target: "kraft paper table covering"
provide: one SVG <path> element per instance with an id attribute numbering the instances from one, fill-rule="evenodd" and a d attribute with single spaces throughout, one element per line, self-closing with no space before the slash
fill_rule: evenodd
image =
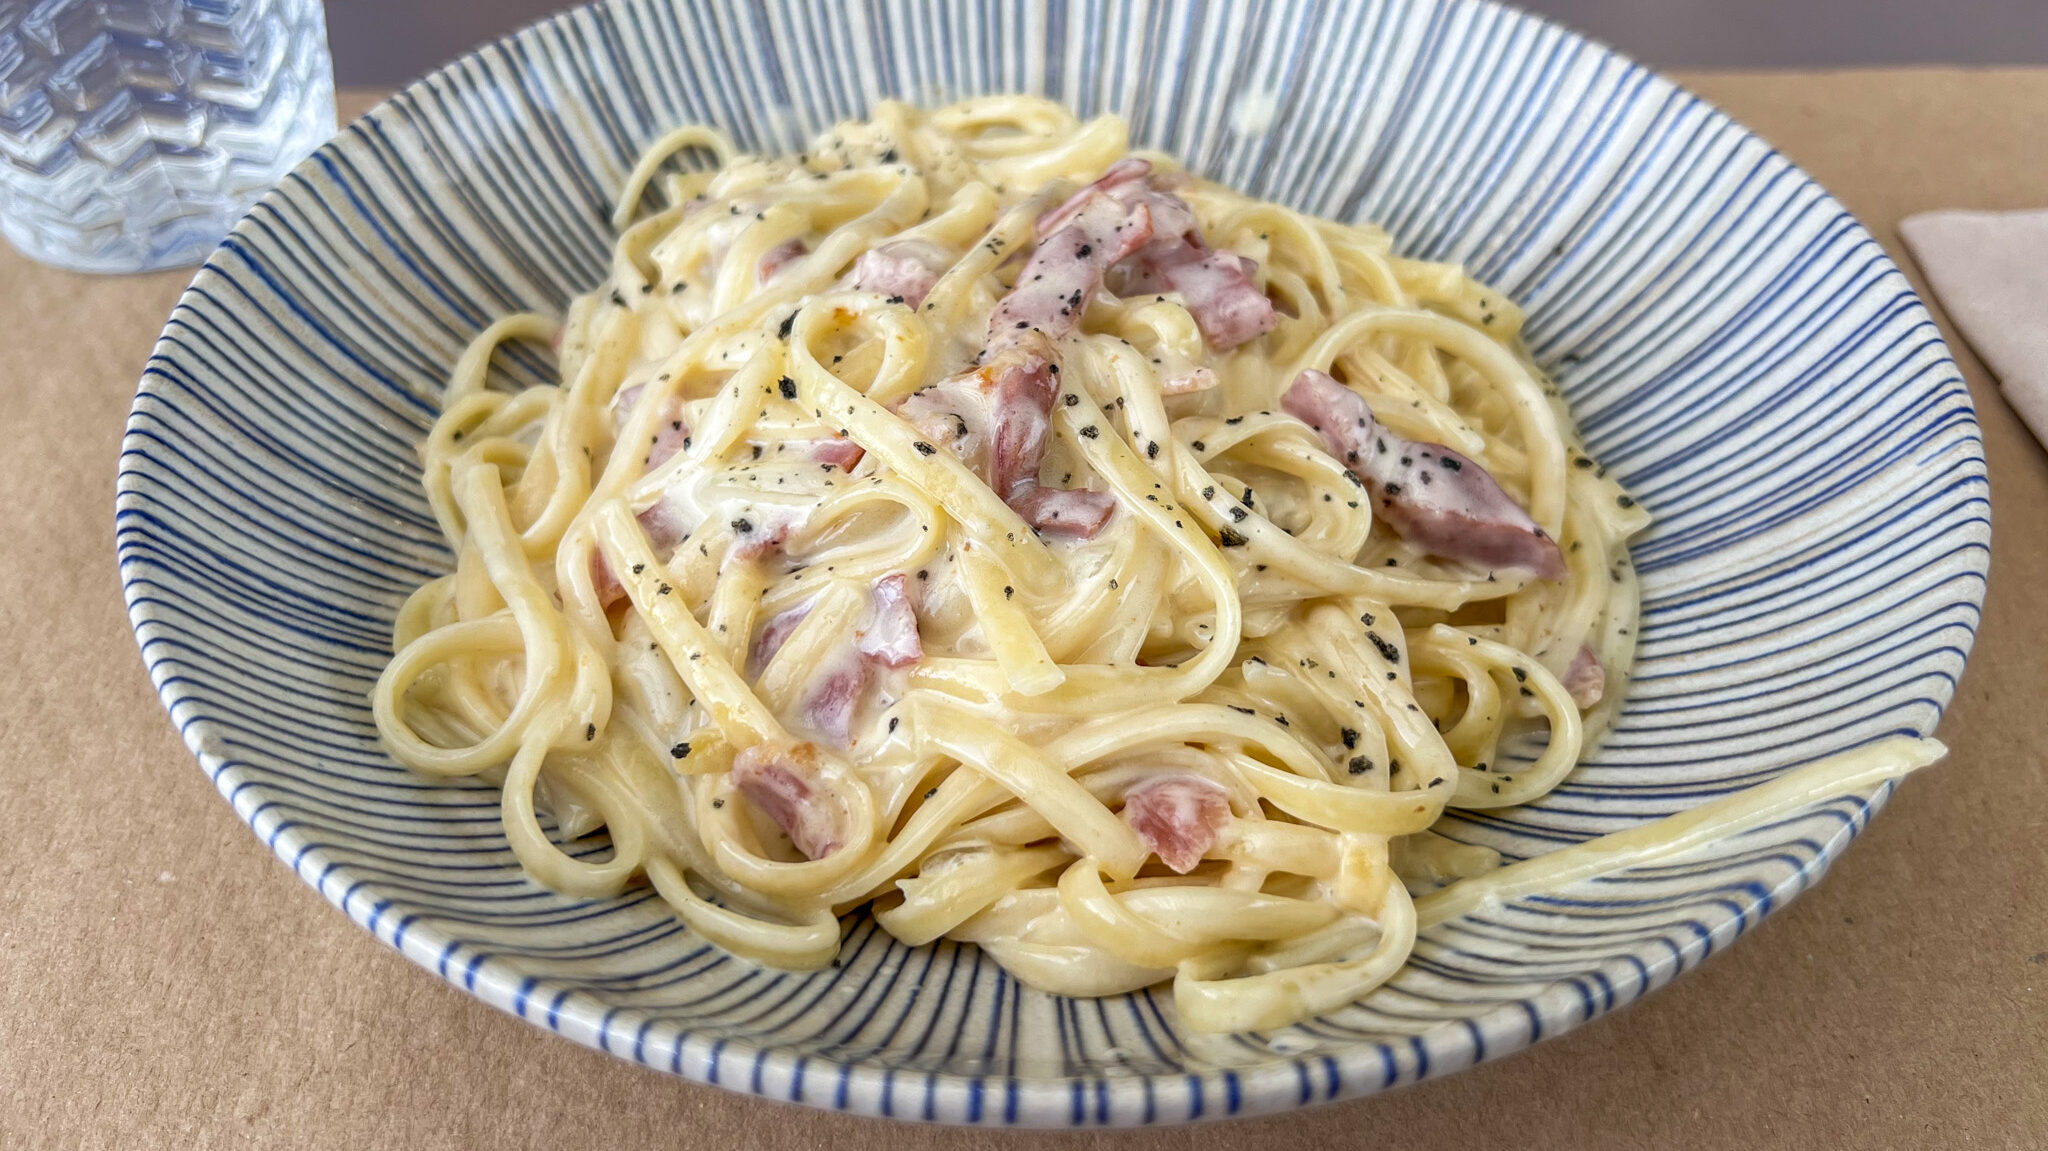
<path id="1" fill-rule="evenodd" d="M 1949 762 L 1909 783 L 1824 882 L 1729 950 L 1636 1007 L 1497 1063 L 1385 1096 L 1276 1117 L 1150 1132 L 1028 1135 L 925 1128 L 804 1111 L 664 1077 L 545 1034 L 449 988 L 356 928 L 270 855 L 213 790 L 157 704 L 122 609 L 112 547 L 113 481 L 123 421 L 146 354 L 187 275 L 95 279 L 47 270 L 0 250 L 0 772 L 0 1147 L 719 1148 L 830 1146 L 845 1151 L 980 1146 L 1179 1148 L 2031 1147 L 2048 1141 L 2048 585 L 2048 459 L 1943 320 L 1980 410 L 1996 506 L 1992 582 L 1976 651 L 1940 734 L 1954 750 Z M 1889 71 L 1831 74 L 1706 74 L 1682 78 L 1782 149 L 1842 199 L 1897 256 L 1897 220 L 1931 208 L 2011 209 L 2048 203 L 2048 71 Z M 367 109 L 372 94 L 346 94 L 344 118 Z"/>

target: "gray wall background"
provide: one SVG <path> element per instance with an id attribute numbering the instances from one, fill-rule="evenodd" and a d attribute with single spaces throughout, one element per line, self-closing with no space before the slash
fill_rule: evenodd
<path id="1" fill-rule="evenodd" d="M 1802 68 L 1910 64 L 2048 64 L 2048 0 L 1522 0 L 1519 6 L 1557 18 L 1659 68 Z M 341 84 L 391 86 L 404 82 L 476 45 L 569 5 L 568 0 L 327 0 L 327 14 L 337 76 Z"/>

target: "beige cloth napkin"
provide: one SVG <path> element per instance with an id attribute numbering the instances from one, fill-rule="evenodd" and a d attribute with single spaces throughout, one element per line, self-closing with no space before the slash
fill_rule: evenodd
<path id="1" fill-rule="evenodd" d="M 1899 230 L 1943 307 L 1967 342 L 1998 380 L 2003 395 L 2044 445 L 2048 445 L 2048 210 L 2008 212 L 1938 211 L 1907 217 Z"/>

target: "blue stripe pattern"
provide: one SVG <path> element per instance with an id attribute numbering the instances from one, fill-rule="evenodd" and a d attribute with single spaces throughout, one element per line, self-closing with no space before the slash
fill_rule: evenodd
<path id="1" fill-rule="evenodd" d="M 1318 214 L 1385 221 L 1405 254 L 1464 262 L 1529 308 L 1529 347 L 1562 381 L 1591 445 L 1658 517 L 1634 553 L 1645 591 L 1639 668 L 1616 728 L 1599 755 L 1538 806 L 1449 820 L 1448 832 L 1516 859 L 1682 809 L 1836 750 L 1935 726 L 1962 670 L 1978 618 L 1990 541 L 1985 469 L 1970 402 L 1928 315 L 1867 231 L 1768 146 L 1666 79 L 1557 27 L 1481 0 L 1277 0 L 1198 6 L 1136 0 L 877 0 L 619 0 L 552 19 L 456 61 L 346 129 L 260 203 L 195 278 L 150 359 L 124 442 L 117 515 L 121 571 L 142 654 L 175 722 L 235 811 L 308 882 L 383 941 L 494 1006 L 626 1059 L 730 1088 L 832 1109 L 959 1124 L 1129 1126 L 1270 1111 L 1375 1092 L 1512 1052 L 1637 999 L 1724 946 L 1819 877 L 1891 792 L 1842 797 L 1681 859 L 1604 878 L 1430 930 L 1397 980 L 1362 1004 L 1274 1035 L 1186 1035 L 1162 991 L 1070 1002 L 1028 991 L 969 946 L 903 947 L 855 913 L 837 967 L 805 976 L 757 969 L 707 946 L 642 888 L 610 901 L 567 900 L 525 882 L 504 842 L 493 788 L 412 777 L 380 751 L 366 701 L 404 595 L 447 564 L 413 456 L 449 366 L 490 318 L 520 308 L 556 309 L 605 274 L 607 201 L 643 145 L 675 122 L 711 121 L 752 149 L 783 150 L 888 95 L 923 102 L 1020 89 L 1127 117 L 1139 144 L 1176 152 L 1211 177 Z M 498 358 L 491 382 L 512 389 L 548 380 L 547 364 L 523 349 Z"/>

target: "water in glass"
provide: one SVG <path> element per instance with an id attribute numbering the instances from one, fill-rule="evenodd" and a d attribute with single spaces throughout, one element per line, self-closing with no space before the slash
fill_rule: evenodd
<path id="1" fill-rule="evenodd" d="M 45 262 L 82 271 L 127 272 L 187 265 L 203 259 L 261 193 L 335 130 L 332 75 L 321 0 L 0 0 L 0 233 L 19 250 Z"/>

